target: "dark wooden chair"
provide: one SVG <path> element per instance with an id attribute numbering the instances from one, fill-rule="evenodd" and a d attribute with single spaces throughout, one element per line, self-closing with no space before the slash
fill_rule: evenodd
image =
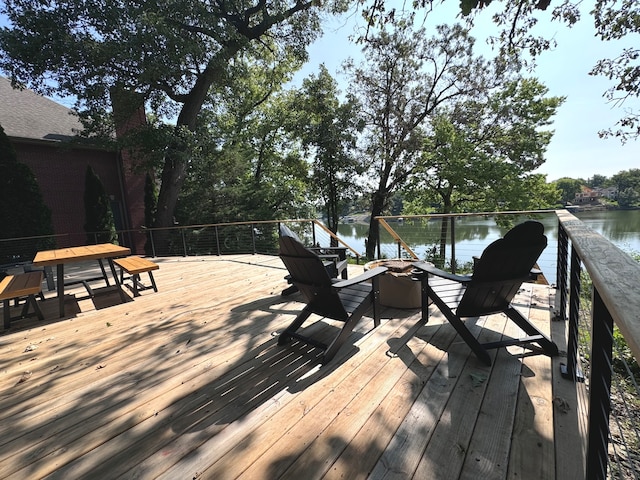
<path id="1" fill-rule="evenodd" d="M 348 278 L 348 261 L 346 257 L 346 247 L 305 247 L 309 250 L 315 253 L 321 258 L 331 278 L 336 278 L 340 276 L 343 280 Z M 285 279 L 290 285 L 281 292 L 281 295 L 286 296 L 297 292 L 298 288 L 292 283 L 291 276 L 287 275 Z M 280 225 L 280 235 L 284 234 L 294 238 L 302 243 L 298 236 L 285 225 Z"/>
<path id="2" fill-rule="evenodd" d="M 351 333 L 356 325 L 369 308 L 373 308 L 374 326 L 379 326 L 380 317 L 378 276 L 386 271 L 386 267 L 378 267 L 352 279 L 337 279 L 331 277 L 321 257 L 304 246 L 295 235 L 291 234 L 289 229 L 285 227 L 280 230 L 279 244 L 280 248 L 279 255 L 289 272 L 292 284 L 299 290 L 305 299 L 306 305 L 291 324 L 280 334 L 278 344 L 283 345 L 293 338 L 324 350 L 323 364 L 330 361 Z M 301 326 L 313 314 L 345 323 L 336 336 L 328 345 L 313 338 L 297 333 Z"/>
<path id="3" fill-rule="evenodd" d="M 510 304 L 523 283 L 530 280 L 535 263 L 547 244 L 543 224 L 533 221 L 527 221 L 512 228 L 504 237 L 490 244 L 475 262 L 473 274 L 469 276 L 455 275 L 438 269 L 427 263 L 416 263 L 416 276 L 422 281 L 422 320 L 425 324 L 428 320 L 428 298 L 432 299 L 434 303 L 480 360 L 490 366 L 491 361 L 487 350 L 513 345 L 521 345 L 535 352 L 553 356 L 558 354 L 558 347 Z M 469 330 L 462 319 L 497 313 L 504 312 L 526 335 L 521 338 L 505 338 L 500 341 L 481 344 Z"/>

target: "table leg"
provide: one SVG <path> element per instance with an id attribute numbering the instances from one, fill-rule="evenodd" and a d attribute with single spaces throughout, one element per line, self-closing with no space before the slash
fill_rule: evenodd
<path id="1" fill-rule="evenodd" d="M 110 285 L 106 271 L 103 263 L 103 259 L 98 259 L 98 262 L 102 272 L 103 277 L 106 283 L 106 286 L 109 287 Z"/>
<path id="2" fill-rule="evenodd" d="M 117 288 L 120 296 L 123 303 L 127 300 L 126 296 L 122 288 L 121 282 L 119 281 L 117 273 L 115 267 L 115 265 L 112 258 L 109 258 L 108 260 L 111 271 Z"/>
<path id="3" fill-rule="evenodd" d="M 64 263 L 57 264 L 57 293 L 59 305 L 59 313 L 61 319 L 65 316 L 64 297 L 64 265 Z"/>

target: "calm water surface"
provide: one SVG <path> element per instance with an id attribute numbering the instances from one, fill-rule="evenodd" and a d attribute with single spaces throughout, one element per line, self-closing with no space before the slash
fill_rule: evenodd
<path id="1" fill-rule="evenodd" d="M 575 213 L 579 219 L 623 250 L 630 253 L 640 253 L 640 210 L 629 210 L 625 211 L 607 211 Z M 456 220 L 456 259 L 459 263 L 470 262 L 473 256 L 479 254 L 488 244 L 504 235 L 505 230 L 500 229 L 492 218 L 478 217 L 464 217 Z M 417 222 L 391 223 L 392 227 L 420 258 L 426 258 L 428 251 L 432 249 L 439 232 L 439 221 L 434 220 L 427 222 Z M 550 283 L 555 283 L 557 244 L 557 218 L 554 213 L 538 219 L 545 225 L 545 233 L 548 238 L 548 246 L 541 256 L 539 263 Z M 365 252 L 364 243 L 368 228 L 366 224 L 345 224 L 339 226 L 339 235 L 350 246 L 360 252 Z M 382 255 L 389 258 L 397 256 L 397 247 L 389 236 L 383 236 L 381 248 Z M 450 258 L 451 251 L 447 251 L 447 258 Z"/>

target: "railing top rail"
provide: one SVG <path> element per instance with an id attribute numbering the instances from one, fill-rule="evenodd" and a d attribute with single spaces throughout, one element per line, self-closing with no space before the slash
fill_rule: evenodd
<path id="1" fill-rule="evenodd" d="M 381 217 L 376 217 L 380 223 L 381 226 L 391 235 L 395 242 L 399 242 L 402 246 L 409 254 L 413 259 L 418 259 L 418 256 L 404 240 L 395 231 L 386 221 L 386 219 Z"/>
<path id="2" fill-rule="evenodd" d="M 168 227 L 151 227 L 141 226 L 142 229 L 155 231 L 156 230 L 181 229 L 188 229 L 203 228 L 221 226 L 238 226 L 260 224 L 274 224 L 281 223 L 304 222 L 314 222 L 317 220 L 311 219 L 297 219 L 293 220 L 258 220 L 244 221 L 224 222 L 205 224 L 176 225 Z"/>
<path id="3" fill-rule="evenodd" d="M 373 217 L 376 219 L 396 219 L 403 218 L 401 219 L 416 218 L 440 218 L 457 217 L 480 216 L 512 215 L 521 214 L 543 214 L 554 213 L 557 211 L 553 209 L 545 209 L 541 210 L 530 210 L 508 211 L 479 212 L 469 213 L 450 213 L 446 214 L 438 213 L 414 215 L 399 215 L 379 216 Z"/>
<path id="4" fill-rule="evenodd" d="M 45 238 L 55 238 L 69 236 L 69 234 L 65 233 L 63 234 L 58 234 L 42 235 L 34 236 L 20 237 L 4 238 L 0 238 L 0 242 L 10 242 L 26 240 L 33 240 Z"/>
<path id="5" fill-rule="evenodd" d="M 312 220 L 312 222 L 324 231 L 331 237 L 335 239 L 339 243 L 349 250 L 358 258 L 360 255 L 355 249 L 350 246 L 323 224 L 317 220 Z"/>
<path id="6" fill-rule="evenodd" d="M 640 285 L 640 264 L 605 238 L 587 226 L 572 214 L 565 210 L 558 210 L 557 214 L 560 224 L 567 234 L 589 274 L 594 286 L 599 293 L 604 303 L 611 314 L 614 321 L 621 331 L 636 359 L 640 359 L 640 296 L 638 292 Z"/>

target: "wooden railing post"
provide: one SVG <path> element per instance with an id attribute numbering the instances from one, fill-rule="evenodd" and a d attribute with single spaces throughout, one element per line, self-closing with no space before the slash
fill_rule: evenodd
<path id="1" fill-rule="evenodd" d="M 377 239 L 376 244 L 377 242 L 377 258 L 380 259 L 381 257 L 381 246 L 380 225 L 380 220 L 376 218 L 373 220 L 378 223 L 376 230 Z"/>

